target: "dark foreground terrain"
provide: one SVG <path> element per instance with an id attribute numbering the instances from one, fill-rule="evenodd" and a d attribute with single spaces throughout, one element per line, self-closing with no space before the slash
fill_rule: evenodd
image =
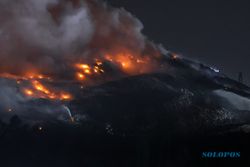
<path id="1" fill-rule="evenodd" d="M 43 110 L 63 105 L 41 99 L 31 100 L 21 105 L 22 111 L 13 112 L 7 116 L 3 114 L 0 124 L 0 166 L 7 167 L 75 167 L 79 166 L 90 167 L 173 167 L 228 166 L 248 166 L 247 162 L 250 161 L 250 99 L 249 88 L 222 75 L 205 66 L 187 61 L 169 60 L 169 68 L 167 72 L 135 76 L 121 79 L 85 89 L 76 93 L 76 99 L 67 104 L 63 104 L 70 109 L 74 118 L 73 123 L 65 114 L 46 112 L 41 112 L 40 106 L 46 106 Z M 202 153 L 207 151 L 230 151 L 241 152 L 241 158 L 202 158 Z"/>

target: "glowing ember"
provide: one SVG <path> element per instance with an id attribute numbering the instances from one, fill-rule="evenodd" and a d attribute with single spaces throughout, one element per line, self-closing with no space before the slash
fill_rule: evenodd
<path id="1" fill-rule="evenodd" d="M 104 71 L 101 67 L 103 63 L 99 60 L 95 62 L 94 65 L 84 64 L 76 64 L 75 67 L 77 70 L 76 74 L 77 78 L 77 80 L 82 81 L 88 78 L 86 77 L 92 75 L 97 74 L 104 73 Z"/>
<path id="2" fill-rule="evenodd" d="M 37 81 L 33 81 L 32 83 L 34 88 L 39 91 L 46 94 L 51 94 L 49 90 L 39 82 Z"/>
<path id="3" fill-rule="evenodd" d="M 42 131 L 43 129 L 42 125 L 41 127 L 40 125 L 38 128 L 39 131 Z"/>
<path id="4" fill-rule="evenodd" d="M 84 73 L 89 74 L 91 74 L 90 69 L 86 69 L 85 68 Z"/>
<path id="5" fill-rule="evenodd" d="M 177 60 L 178 59 L 178 55 L 174 53 L 172 53 L 171 58 L 173 60 Z"/>
<path id="6" fill-rule="evenodd" d="M 108 55 L 107 56 L 106 54 L 105 59 L 111 62 L 113 61 L 112 56 Z"/>
<path id="7" fill-rule="evenodd" d="M 32 90 L 28 89 L 25 89 L 24 92 L 26 95 L 31 96 L 34 94 Z"/>
<path id="8" fill-rule="evenodd" d="M 102 65 L 102 62 L 98 61 L 95 63 L 99 66 Z"/>
<path id="9" fill-rule="evenodd" d="M 60 99 L 63 100 L 68 100 L 72 99 L 72 96 L 71 95 L 67 93 L 63 93 L 63 95 L 62 93 Z"/>
<path id="10" fill-rule="evenodd" d="M 86 78 L 84 74 L 80 73 L 77 73 L 77 76 L 78 80 L 84 80 Z"/>
<path id="11" fill-rule="evenodd" d="M 86 64 L 76 64 L 76 67 L 83 70 L 88 69 L 90 69 L 90 66 Z"/>

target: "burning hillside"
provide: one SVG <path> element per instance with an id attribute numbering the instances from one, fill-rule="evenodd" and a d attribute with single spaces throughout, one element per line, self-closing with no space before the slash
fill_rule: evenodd
<path id="1" fill-rule="evenodd" d="M 16 0 L 12 1 L 2 0 L 0 5 L 0 77 L 1 77 L 4 95 L 0 107 L 6 109 L 17 107 L 35 100 L 47 100 L 63 106 L 81 98 L 81 92 L 86 90 L 89 86 L 94 86 L 102 84 L 106 82 L 140 74 L 160 72 L 175 75 L 183 75 L 183 72 L 178 73 L 182 68 L 187 67 L 200 71 L 204 77 L 211 77 L 216 81 L 215 77 L 222 77 L 218 71 L 198 63 L 183 59 L 177 55 L 166 51 L 161 47 L 149 41 L 142 33 L 143 25 L 138 19 L 124 9 L 115 8 L 100 0 L 46 0 L 42 1 L 30 0 Z M 235 90 L 235 86 L 229 89 Z M 43 110 L 43 106 L 39 106 Z"/>
<path id="2" fill-rule="evenodd" d="M 143 26 L 141 22 L 130 13 L 125 10 L 112 7 L 102 0 L 0 0 L 0 130 L 0 161 L 2 166 L 39 166 L 59 166 L 63 167 L 80 166 L 102 166 L 106 167 L 119 166 L 130 167 L 137 166 L 192 166 L 193 157 L 204 146 L 211 146 L 211 137 L 219 145 L 228 144 L 229 148 L 221 150 L 233 150 L 236 142 L 249 144 L 250 106 L 250 88 L 225 76 L 217 69 L 178 56 L 151 42 L 141 33 Z M 239 135 L 249 135 L 246 141 L 239 140 Z M 226 142 L 233 136 L 232 142 Z M 201 139 L 209 140 L 208 144 Z M 223 141 L 218 143 L 218 137 Z"/>
<path id="3" fill-rule="evenodd" d="M 31 98 L 43 98 L 53 100 L 61 100 L 65 101 L 72 100 L 74 96 L 69 92 L 63 91 L 65 90 L 60 90 L 53 85 L 59 82 L 68 82 L 77 83 L 82 89 L 82 85 L 88 86 L 92 85 L 96 83 L 100 83 L 125 76 L 141 74 L 154 71 L 157 69 L 154 65 L 159 64 L 154 60 L 150 57 L 139 58 L 139 57 L 131 54 L 119 53 L 121 54 L 113 55 L 108 54 L 101 58 L 94 58 L 95 61 L 92 61 L 92 63 L 86 64 L 85 62 L 81 61 L 68 66 L 69 68 L 67 71 L 68 73 L 64 75 L 62 74 L 57 75 L 53 74 L 53 72 L 49 75 L 30 71 L 23 74 L 13 74 L 5 72 L 0 75 L 0 77 L 15 80 L 18 85 L 19 89 L 22 89 L 23 94 Z M 118 73 L 118 76 L 113 76 L 114 73 Z"/>
<path id="4" fill-rule="evenodd" d="M 14 79 L 24 95 L 34 98 L 44 98 L 54 100 L 70 100 L 74 98 L 73 94 L 60 88 L 54 87 L 55 83 L 63 81 L 76 82 L 80 85 L 86 85 L 103 82 L 124 76 L 134 75 L 152 72 L 159 70 L 161 55 L 160 49 L 146 38 L 141 32 L 143 28 L 142 23 L 130 13 L 123 9 L 114 8 L 99 0 L 47 0 L 40 2 L 34 0 L 10 1 L 5 0 L 0 2 L 0 20 L 1 24 L 0 29 L 0 76 L 5 78 Z M 116 72 L 116 76 L 112 75 Z"/>

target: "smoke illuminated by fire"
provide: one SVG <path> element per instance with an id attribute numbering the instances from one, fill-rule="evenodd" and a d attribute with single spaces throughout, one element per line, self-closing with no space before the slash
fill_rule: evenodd
<path id="1" fill-rule="evenodd" d="M 17 0 L 0 2 L 0 77 L 16 80 L 18 87 L 24 95 L 30 98 L 42 98 L 46 99 L 68 101 L 74 99 L 74 93 L 70 92 L 71 89 L 64 90 L 63 86 L 57 86 L 58 81 L 78 83 L 82 90 L 90 80 L 92 84 L 97 80 L 106 79 L 113 79 L 112 72 L 122 76 L 136 75 L 144 73 L 153 72 L 159 67 L 159 55 L 161 55 L 159 47 L 150 41 L 141 33 L 143 26 L 141 22 L 129 12 L 122 8 L 115 8 L 100 0 L 45 0 L 41 1 L 33 0 L 17 2 Z"/>

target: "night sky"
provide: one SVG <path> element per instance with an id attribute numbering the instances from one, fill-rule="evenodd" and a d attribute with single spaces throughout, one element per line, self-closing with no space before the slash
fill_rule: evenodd
<path id="1" fill-rule="evenodd" d="M 229 1 L 225 0 L 211 1 L 198 1 L 188 0 L 184 1 L 172 0 L 107 0 L 111 5 L 118 7 L 123 7 L 140 19 L 144 25 L 144 33 L 152 40 L 157 43 L 162 43 L 167 49 L 180 53 L 186 57 L 201 61 L 208 65 L 211 65 L 220 69 L 224 73 L 232 78 L 237 79 L 239 71 L 243 72 L 244 82 L 250 85 L 250 12 L 250 1 Z"/>

